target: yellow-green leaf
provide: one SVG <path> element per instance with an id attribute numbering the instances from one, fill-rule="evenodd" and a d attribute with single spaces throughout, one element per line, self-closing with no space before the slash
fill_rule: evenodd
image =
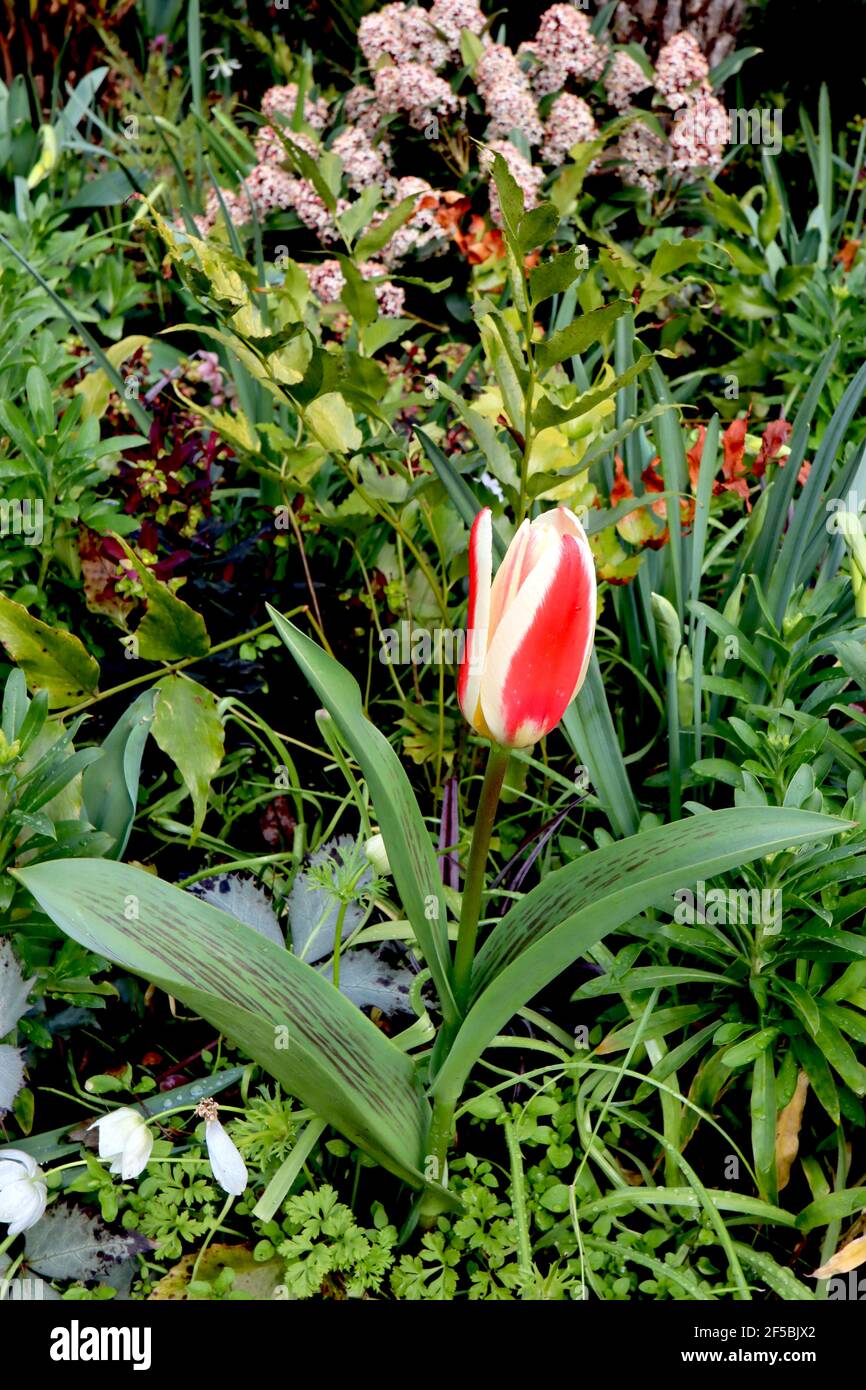
<path id="1" fill-rule="evenodd" d="M 308 427 L 325 448 L 333 452 L 349 452 L 359 449 L 362 443 L 362 435 L 355 422 L 354 417 L 344 397 L 339 392 L 329 392 L 313 400 L 306 409 L 305 416 Z"/>
<path id="2" fill-rule="evenodd" d="M 77 637 L 70 633 L 53 627 L 30 615 L 26 608 L 0 594 L 0 640 L 8 655 L 23 671 L 31 691 L 47 690 L 50 709 L 66 709 L 98 690 L 99 666 Z"/>
<path id="3" fill-rule="evenodd" d="M 194 681 L 178 675 L 169 675 L 156 684 L 157 700 L 152 732 L 157 744 L 176 765 L 193 801 L 193 840 L 198 835 L 204 819 L 211 782 L 221 764 L 224 750 L 224 730 L 214 695 Z"/>
<path id="4" fill-rule="evenodd" d="M 133 566 L 147 602 L 147 610 L 135 632 L 138 654 L 142 659 L 158 661 L 175 661 L 186 657 L 206 654 L 210 647 L 210 640 L 202 617 L 183 601 L 164 583 L 158 579 L 137 556 L 122 537 L 114 536 Z"/>

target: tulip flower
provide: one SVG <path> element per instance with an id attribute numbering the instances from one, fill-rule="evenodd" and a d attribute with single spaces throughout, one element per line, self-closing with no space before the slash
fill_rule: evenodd
<path id="1" fill-rule="evenodd" d="M 492 576 L 492 522 L 489 508 L 481 510 L 473 523 L 470 540 L 470 585 L 467 642 L 458 677 L 458 697 L 464 716 L 476 731 L 504 748 L 527 748 L 555 727 L 582 685 L 592 652 L 596 613 L 596 587 L 594 563 L 585 532 L 575 514 L 561 506 L 519 526 L 494 580 Z"/>
<path id="2" fill-rule="evenodd" d="M 0 1222 L 9 1224 L 8 1236 L 13 1237 L 36 1224 L 44 1214 L 47 1200 L 47 1187 L 42 1172 L 31 1155 L 21 1150 L 10 1148 L 0 1150 Z"/>
<path id="3" fill-rule="evenodd" d="M 248 1184 L 248 1172 L 241 1154 L 218 1118 L 210 1118 L 206 1124 L 206 1144 L 214 1178 L 223 1190 L 234 1196 L 242 1194 Z"/>
<path id="4" fill-rule="evenodd" d="M 137 1177 L 147 1165 L 153 1146 L 153 1136 L 141 1114 L 129 1108 L 123 1107 L 96 1121 L 90 1128 L 97 1128 L 99 1132 L 99 1157 L 110 1160 L 110 1172 L 120 1174 L 124 1181 Z"/>

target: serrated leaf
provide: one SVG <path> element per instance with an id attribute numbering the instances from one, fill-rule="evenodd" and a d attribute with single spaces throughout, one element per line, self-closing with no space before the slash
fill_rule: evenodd
<path id="1" fill-rule="evenodd" d="M 615 322 L 629 307 L 628 300 L 619 300 L 584 314 L 540 344 L 535 352 L 538 366 L 543 371 L 572 356 L 581 354 L 604 337 Z"/>
<path id="2" fill-rule="evenodd" d="M 0 940 L 0 1038 L 4 1037 L 12 1031 L 28 1008 L 27 998 L 36 978 L 24 980 L 22 971 L 13 951 L 11 943 L 7 940 Z"/>
<path id="3" fill-rule="evenodd" d="M 79 1206 L 56 1204 L 49 1209 L 37 1224 L 25 1233 L 25 1257 L 29 1269 L 46 1279 L 61 1281 L 96 1281 L 119 1290 L 128 1288 L 133 1272 L 132 1262 L 135 1255 L 151 1248 L 150 1241 L 134 1232 L 112 1230 L 96 1215 Z"/>
<path id="4" fill-rule="evenodd" d="M 364 441 L 352 412 L 345 399 L 339 392 L 328 392 L 316 398 L 306 407 L 305 420 L 309 428 L 324 448 L 330 452 L 347 453 L 358 450 Z"/>
<path id="5" fill-rule="evenodd" d="M 283 931 L 266 890 L 250 877 L 240 873 L 222 873 L 200 880 L 187 890 L 202 900 L 228 913 L 280 947 L 286 946 Z"/>

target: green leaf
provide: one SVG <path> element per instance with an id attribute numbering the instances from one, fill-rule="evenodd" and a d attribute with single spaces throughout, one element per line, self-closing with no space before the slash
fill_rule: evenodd
<path id="1" fill-rule="evenodd" d="M 415 426 L 415 433 L 425 454 L 432 465 L 465 524 L 471 528 L 477 514 L 482 508 L 471 489 L 454 467 L 450 460 L 423 430 Z M 493 548 L 495 559 L 502 561 L 508 547 L 499 534 L 494 523 L 493 528 Z"/>
<path id="2" fill-rule="evenodd" d="M 506 230 L 516 239 L 518 225 L 523 215 L 525 206 L 523 193 L 510 171 L 506 160 L 497 151 L 492 168 L 492 177 L 497 190 Z"/>
<path id="3" fill-rule="evenodd" d="M 329 452 L 347 453 L 359 450 L 364 440 L 355 422 L 354 415 L 344 397 L 338 392 L 329 392 L 316 398 L 305 409 L 305 422 L 319 441 Z"/>
<path id="4" fill-rule="evenodd" d="M 455 1016 L 456 1008 L 449 980 L 450 960 L 444 898 L 438 865 L 431 841 L 404 769 L 387 739 L 363 714 L 360 688 L 350 673 L 274 609 L 266 605 L 277 630 L 301 670 L 330 713 L 340 735 L 358 763 L 369 786 L 395 882 L 414 934 L 433 977 L 446 1018 Z"/>
<path id="5" fill-rule="evenodd" d="M 372 324 L 376 319 L 378 310 L 374 286 L 364 279 L 350 258 L 341 254 L 338 258 L 344 278 L 344 284 L 341 296 L 343 302 L 355 321 L 362 326 Z M 357 443 L 350 446 L 357 449 L 360 445 L 360 435 Z M 344 449 L 346 445 L 335 445 L 340 449 Z"/>
<path id="6" fill-rule="evenodd" d="M 40 368 L 33 366 L 28 369 L 26 379 L 26 388 L 27 402 L 37 436 L 46 436 L 54 431 L 55 421 L 55 414 L 50 385 L 46 376 Z"/>
<path id="7" fill-rule="evenodd" d="M 753 1064 L 751 1099 L 751 1122 L 752 1144 L 760 1197 L 774 1204 L 777 1196 L 776 1161 L 776 1122 L 775 1077 L 772 1047 L 768 1047 L 759 1053 Z"/>
<path id="8" fill-rule="evenodd" d="M 532 269 L 529 280 L 530 296 L 535 306 L 557 294 L 563 293 L 577 278 L 585 267 L 586 247 L 578 246 L 569 249 L 541 263 Z"/>
<path id="9" fill-rule="evenodd" d="M 560 222 L 559 212 L 551 202 L 544 202 L 523 214 L 519 223 L 517 233 L 518 242 L 522 252 L 529 253 L 537 247 L 544 245 L 555 236 Z"/>
<path id="10" fill-rule="evenodd" d="M 623 836 L 634 834 L 638 825 L 638 810 L 608 705 L 597 654 L 593 651 L 583 685 L 562 719 L 563 732 L 581 761 L 588 769 L 590 782 L 617 834 Z"/>
<path id="11" fill-rule="evenodd" d="M 734 1241 L 733 1249 L 745 1268 L 764 1283 L 768 1289 L 786 1301 L 815 1301 L 815 1292 L 799 1281 L 789 1268 L 780 1264 L 770 1255 L 765 1252 L 756 1250 L 747 1244 Z"/>
<path id="12" fill-rule="evenodd" d="M 774 239 L 781 225 L 783 216 L 783 210 L 776 183 L 771 178 L 764 190 L 761 212 L 758 221 L 758 238 L 762 247 L 766 248 Z"/>
<path id="13" fill-rule="evenodd" d="M 809 1205 L 800 1212 L 796 1219 L 797 1228 L 805 1233 L 817 1227 L 829 1225 L 837 1220 L 845 1220 L 866 1208 L 866 1188 L 860 1187 L 827 1194 Z"/>
<path id="14" fill-rule="evenodd" d="M 114 535 L 134 569 L 146 599 L 147 609 L 135 632 L 139 657 L 148 660 L 170 662 L 188 657 L 205 655 L 210 648 L 210 641 L 202 617 L 184 602 L 145 565 L 122 537 Z"/>
<path id="15" fill-rule="evenodd" d="M 585 414 L 623 390 L 652 365 L 653 359 L 650 354 L 645 354 L 608 385 L 584 393 L 570 406 L 558 406 L 547 396 L 542 396 L 535 407 L 534 416 L 537 429 L 542 429 L 552 425 L 558 427 Z M 632 421 L 632 425 L 637 425 L 637 421 Z M 580 468 L 584 466 L 581 459 Z M 659 500 L 654 496 L 653 501 Z"/>
<path id="16" fill-rule="evenodd" d="M 354 249 L 356 260 L 361 261 L 371 258 L 390 242 L 395 233 L 409 218 L 413 213 L 418 200 L 418 194 L 413 194 L 397 203 L 382 221 L 375 227 L 366 232 L 357 242 Z"/>
<path id="17" fill-rule="evenodd" d="M 71 633 L 55 628 L 31 616 L 23 606 L 0 594 L 0 641 L 12 661 L 19 665 L 26 677 L 30 691 L 46 690 L 50 709 L 64 709 L 76 704 L 98 690 L 99 666 L 77 637 Z"/>
<path id="18" fill-rule="evenodd" d="M 775 285 L 776 295 L 779 300 L 785 302 L 793 298 L 810 282 L 814 275 L 816 267 L 812 264 L 783 267 L 780 271 Z"/>
<path id="19" fill-rule="evenodd" d="M 164 989 L 227 1036 L 289 1091 L 388 1169 L 418 1188 L 421 1184 L 428 1111 L 412 1061 L 318 972 L 235 918 L 143 870 L 109 861 L 79 859 L 43 863 L 17 872 L 48 916 L 76 942 Z"/>
<path id="20" fill-rule="evenodd" d="M 679 242 L 666 241 L 655 252 L 650 267 L 650 276 L 663 278 L 684 265 L 699 261 L 706 243 L 696 238 L 687 238 Z"/>
<path id="21" fill-rule="evenodd" d="M 154 717 L 155 690 L 149 689 L 142 694 L 125 710 L 101 745 L 101 757 L 87 768 L 82 777 L 82 798 L 87 817 L 94 828 L 110 835 L 115 843 L 108 857 L 119 859 L 123 857 L 135 814 L 142 754 Z"/>
<path id="22" fill-rule="evenodd" d="M 553 335 L 536 349 L 536 358 L 540 369 L 544 371 L 569 357 L 581 354 L 604 337 L 616 320 L 630 307 L 628 301 L 623 299 L 590 311 Z"/>
<path id="23" fill-rule="evenodd" d="M 519 486 L 519 481 L 514 460 L 506 445 L 499 439 L 495 428 L 489 421 L 470 406 L 444 382 L 440 381 L 438 385 L 438 393 L 453 405 L 471 432 L 482 451 L 493 475 L 504 486 L 517 490 Z"/>
<path id="24" fill-rule="evenodd" d="M 675 890 L 772 853 L 838 833 L 847 823 L 839 819 L 791 809 L 747 807 L 716 811 L 647 831 L 590 853 L 550 875 L 506 913 L 485 942 L 475 961 L 471 1006 L 433 1088 L 438 1096 L 458 1096 L 473 1064 L 504 1024 L 529 1000 L 608 933 L 648 908 L 667 906 Z"/>
<path id="25" fill-rule="evenodd" d="M 738 199 L 732 195 L 728 194 L 713 184 L 708 189 L 704 204 L 709 213 L 722 225 L 749 238 L 753 236 L 752 226 Z"/>
<path id="26" fill-rule="evenodd" d="M 737 281 L 734 285 L 718 287 L 718 298 L 723 312 L 736 318 L 752 321 L 774 317 L 778 314 L 778 306 L 772 295 L 760 285 Z"/>
<path id="27" fill-rule="evenodd" d="M 203 824 L 211 782 L 221 764 L 224 751 L 224 729 L 215 697 L 206 689 L 189 678 L 174 673 L 158 682 L 156 710 L 153 722 L 153 735 L 158 745 L 175 764 L 192 798 L 194 814 L 191 842 L 195 840 Z"/>

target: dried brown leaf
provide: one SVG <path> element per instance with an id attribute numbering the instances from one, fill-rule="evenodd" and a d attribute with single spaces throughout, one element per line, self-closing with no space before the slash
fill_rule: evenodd
<path id="1" fill-rule="evenodd" d="M 849 1272 L 857 1268 L 866 1261 L 866 1236 L 862 1236 L 850 1242 L 842 1247 L 832 1256 L 830 1260 L 814 1272 L 810 1277 L 817 1278 L 829 1278 L 835 1275 Z"/>
<path id="2" fill-rule="evenodd" d="M 777 1184 L 779 1192 L 788 1184 L 791 1170 L 799 1150 L 799 1136 L 809 1083 L 808 1077 L 804 1071 L 800 1071 L 792 1098 L 778 1115 L 776 1129 L 776 1162 Z"/>

